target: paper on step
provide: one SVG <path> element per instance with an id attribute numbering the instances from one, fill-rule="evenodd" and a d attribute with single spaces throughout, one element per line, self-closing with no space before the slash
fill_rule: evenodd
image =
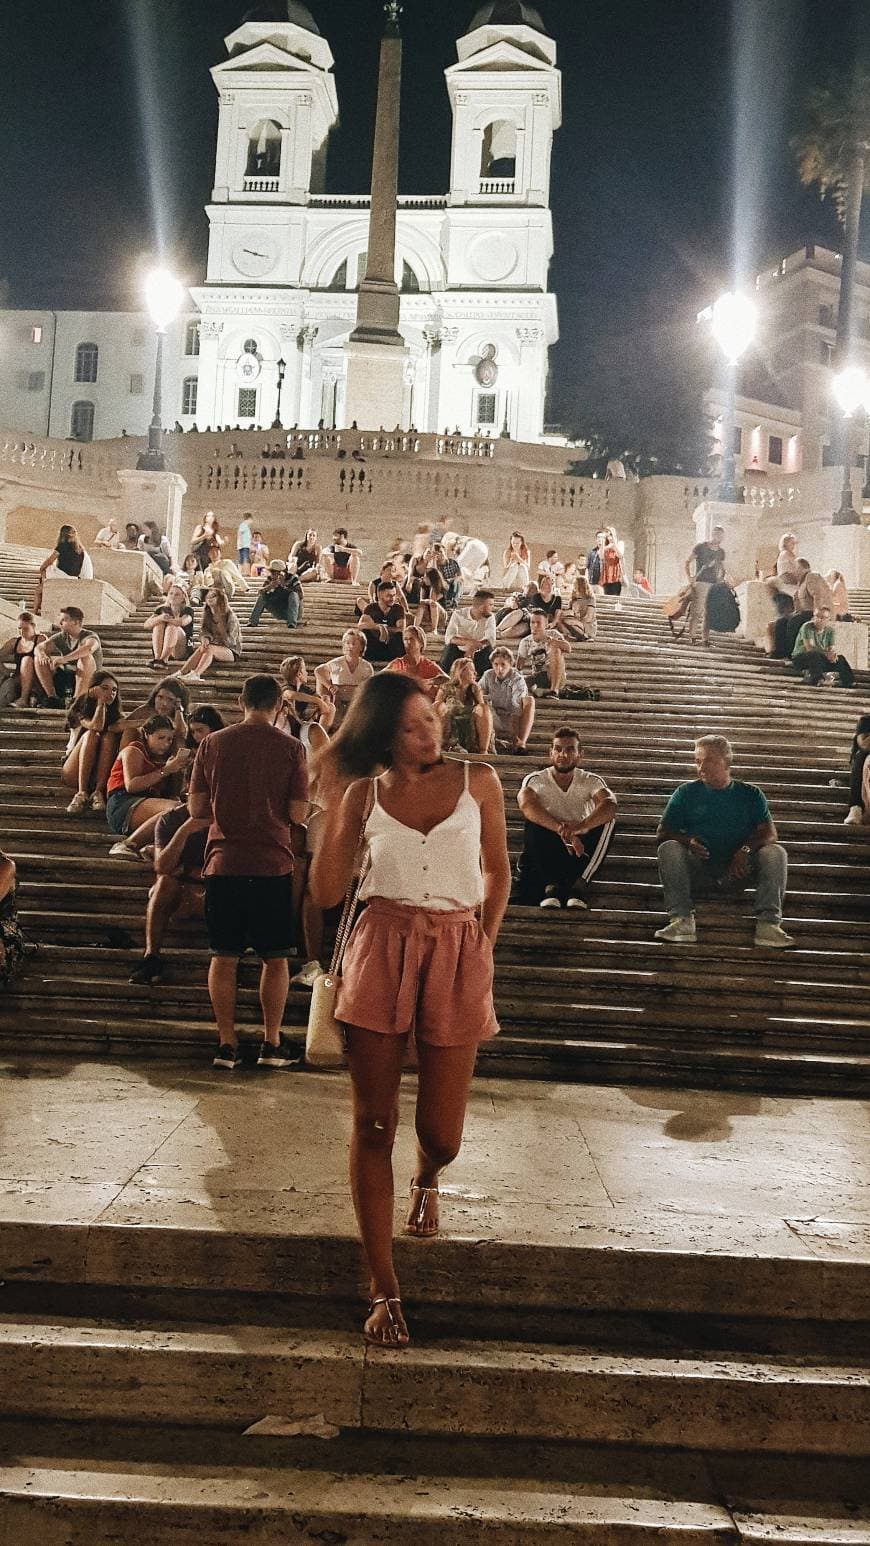
<path id="1" fill-rule="evenodd" d="M 311 1414 L 296 1418 L 279 1415 L 268 1415 L 261 1419 L 244 1431 L 242 1436 L 308 1436 L 331 1440 L 339 1435 L 339 1428 L 327 1421 L 323 1414 Z"/>

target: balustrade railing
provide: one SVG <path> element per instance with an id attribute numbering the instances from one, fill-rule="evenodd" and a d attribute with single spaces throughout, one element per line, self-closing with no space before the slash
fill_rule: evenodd
<path id="1" fill-rule="evenodd" d="M 279 192 L 280 180 L 278 176 L 255 177 L 245 177 L 243 181 L 243 192 L 248 193 L 272 193 Z"/>
<path id="2" fill-rule="evenodd" d="M 516 188 L 516 180 L 512 178 L 485 178 L 480 181 L 480 195 L 514 196 Z"/>

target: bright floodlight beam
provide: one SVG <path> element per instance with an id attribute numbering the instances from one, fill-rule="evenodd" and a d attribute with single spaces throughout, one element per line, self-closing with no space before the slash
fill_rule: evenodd
<path id="1" fill-rule="evenodd" d="M 184 298 L 184 287 L 175 275 L 162 267 L 149 272 L 144 285 L 145 299 L 149 314 L 156 329 L 157 343 L 152 414 L 148 437 L 148 449 L 138 458 L 137 469 L 161 473 L 166 470 L 165 456 L 163 451 L 162 396 L 163 343 L 166 332 L 181 310 Z"/>
<path id="2" fill-rule="evenodd" d="M 738 485 L 736 474 L 735 436 L 736 430 L 736 364 L 754 340 L 757 322 L 757 309 L 753 300 L 739 292 L 725 292 L 715 303 L 712 309 L 711 332 L 729 363 L 726 404 L 723 422 L 722 476 L 717 496 L 720 502 L 743 504 L 744 492 L 742 479 Z"/>
<path id="3" fill-rule="evenodd" d="M 848 365 L 835 375 L 832 382 L 832 391 L 836 401 L 846 418 L 845 451 L 840 506 L 833 516 L 832 525 L 859 525 L 861 519 L 854 507 L 851 480 L 852 423 L 859 410 L 870 416 L 870 379 L 862 366 Z M 868 494 L 866 487 L 862 498 Z M 868 486 L 870 486 L 870 474 L 868 474 Z"/>

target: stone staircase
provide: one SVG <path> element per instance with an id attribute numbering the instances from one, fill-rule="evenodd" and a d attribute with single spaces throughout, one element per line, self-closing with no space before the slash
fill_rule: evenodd
<path id="1" fill-rule="evenodd" d="M 542 1546 L 546 1543 L 727 1542 L 865 1546 L 869 1543 L 870 1345 L 867 1264 L 806 1253 L 766 1256 L 761 1246 L 705 1251 L 701 1243 L 633 1245 L 624 1240 L 553 1244 L 531 1218 L 523 1246 L 469 1237 L 399 1244 L 399 1273 L 414 1282 L 412 1347 L 399 1355 L 366 1349 L 359 1335 L 359 1305 L 336 1297 L 336 1283 L 352 1284 L 358 1268 L 356 1245 L 342 1236 L 148 1226 L 144 1223 L 55 1227 L 35 1223 L 6 1226 L 0 1345 L 4 1414 L 0 1427 L 0 1539 L 44 1546 L 218 1546 L 231 1541 L 463 1546 Z M 278 1431 L 241 1436 L 268 1417 L 281 1419 Z"/>
<path id="2" fill-rule="evenodd" d="M 448 1233 L 424 1245 L 400 1238 L 396 1252 L 415 1340 L 401 1355 L 368 1350 L 359 1338 L 361 1267 L 345 1196 L 325 1177 L 316 1200 L 294 1195 L 306 1122 L 343 1136 L 335 1080 L 307 1072 L 263 1095 L 287 1112 L 288 1153 L 273 1156 L 280 1214 L 235 1191 L 231 1203 L 176 1176 L 177 1206 L 154 1174 L 130 1210 L 98 1222 L 51 1219 L 50 1184 L 34 1169 L 25 1211 L 0 1218 L 0 1542 L 26 1546 L 256 1546 L 318 1542 L 342 1546 L 636 1546 L 645 1541 L 697 1546 L 870 1546 L 870 1272 L 854 1225 L 819 1223 L 769 1236 L 762 1222 L 660 1212 L 629 1229 L 614 1220 L 556 1225 L 540 1201 L 500 1235 L 492 1199 L 452 1198 Z M 601 688 L 600 703 L 540 704 L 532 745 L 542 759 L 551 728 L 566 717 L 582 725 L 588 760 L 620 794 L 621 825 L 592 914 L 576 918 L 511 907 L 499 948 L 497 993 L 504 1033 L 482 1056 L 482 1074 L 854 1094 L 868 1090 L 868 837 L 843 825 L 845 755 L 863 693 L 809 692 L 738 640 L 718 640 L 712 652 L 671 645 L 654 606 L 603 604 L 599 642 L 573 651 L 569 676 Z M 111 840 L 98 818 L 67 819 L 57 777 L 65 737 L 60 712 L 0 717 L 0 843 L 19 863 L 22 919 L 40 948 L 0 1010 L 0 1050 L 12 1053 L 7 1091 L 26 1101 L 28 1075 L 65 1077 L 70 1061 L 47 1053 L 206 1060 L 211 1045 L 202 926 L 184 923 L 169 940 L 170 981 L 151 991 L 125 982 L 141 941 L 147 874 L 106 856 Z M 701 910 L 697 950 L 680 952 L 651 939 L 661 917 L 653 830 L 671 788 L 689 774 L 692 736 L 717 728 L 736 741 L 741 774 L 764 784 L 793 861 L 787 924 L 799 946 L 784 956 L 754 952 L 747 908 Z M 299 649 L 313 663 L 336 651 L 346 597 L 318 589 L 299 634 L 269 622 L 248 638 L 245 664 L 194 690 L 230 713 L 244 673 Z M 100 632 L 129 707 L 152 690 L 141 617 Z M 257 1116 L 246 1081 L 221 1096 L 220 1166 L 241 1168 L 240 1129 Z M 514 793 L 535 759 L 500 759 L 514 852 L 520 831 Z M 17 553 L 0 555 L 0 594 L 24 595 Z M 257 1016 L 254 969 L 244 965 L 240 1009 L 252 1032 Z M 293 994 L 287 1013 L 300 1041 L 308 995 Z M 278 1432 L 244 1433 L 268 1416 L 280 1419 Z M 66 1177 L 71 1161 L 54 1151 L 52 1174 Z"/>
<path id="3" fill-rule="evenodd" d="M 483 1071 L 529 1077 L 652 1082 L 859 1094 L 870 1090 L 870 907 L 870 844 L 866 830 L 845 827 L 847 750 L 857 714 L 868 705 L 868 680 L 856 692 L 812 691 L 748 644 L 721 636 L 710 652 L 672 643 L 657 607 L 628 601 L 619 613 L 604 600 L 597 643 L 575 647 L 569 663 L 569 681 L 598 686 L 600 702 L 539 703 L 530 759 L 499 758 L 513 855 L 522 835 L 515 794 L 526 771 L 543 762 L 553 726 L 568 719 L 581 725 L 587 764 L 607 778 L 620 800 L 619 828 L 589 916 L 555 915 L 511 906 L 498 947 L 497 998 L 503 1034 L 484 1051 Z M 3 1002 L 0 1044 L 14 1045 L 23 1035 L 31 1049 L 181 1056 L 210 1046 L 202 925 L 182 923 L 167 941 L 168 980 L 154 990 L 125 981 L 141 945 L 148 872 L 107 857 L 111 838 L 99 818 L 69 819 L 57 776 L 65 740 L 62 712 L 7 712 L 0 719 L 0 843 L 18 862 L 22 920 L 38 951 Z M 671 790 L 692 773 L 692 738 L 714 730 L 728 734 L 736 747 L 737 775 L 763 785 L 791 859 L 786 925 L 798 941 L 794 951 L 765 954 L 754 949 L 749 906 L 708 903 L 699 908 L 699 945 L 691 951 L 663 945 L 652 938 L 663 918 L 655 857 L 655 827 Z M 308 592 L 305 627 L 294 634 L 268 619 L 247 639 L 245 660 L 195 689 L 196 701 L 212 701 L 232 715 L 243 675 L 299 650 L 312 665 L 336 652 L 348 612 L 345 593 L 318 587 Z M 154 685 L 142 624 L 146 609 L 125 624 L 101 628 L 106 662 L 118 674 L 126 706 L 143 701 Z M 0 558 L 0 594 L 22 596 L 30 551 L 6 548 Z M 256 1022 L 255 967 L 243 966 L 239 1009 L 244 1023 Z M 301 1042 L 309 1000 L 305 990 L 291 992 L 287 1024 Z M 253 596 L 237 605 L 244 623 Z"/>

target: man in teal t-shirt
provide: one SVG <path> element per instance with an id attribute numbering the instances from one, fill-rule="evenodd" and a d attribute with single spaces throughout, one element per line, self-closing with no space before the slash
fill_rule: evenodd
<path id="1" fill-rule="evenodd" d="M 751 877 L 755 884 L 756 945 L 782 948 L 795 943 L 780 927 L 787 879 L 787 856 L 778 839 L 767 801 L 759 787 L 731 779 L 732 747 L 723 736 L 704 736 L 695 743 L 696 780 L 682 785 L 671 796 L 658 829 L 658 865 L 670 923 L 656 931 L 656 938 L 679 944 L 695 943 L 696 935 L 692 890 L 721 891 L 731 885 L 739 888 Z"/>
<path id="2" fill-rule="evenodd" d="M 847 660 L 836 652 L 834 630 L 832 625 L 830 608 L 818 606 L 811 620 L 803 624 L 797 635 L 792 653 L 792 663 L 808 682 L 818 686 L 826 672 L 836 671 L 839 679 L 839 685 L 846 688 L 854 686 L 854 674 Z"/>

